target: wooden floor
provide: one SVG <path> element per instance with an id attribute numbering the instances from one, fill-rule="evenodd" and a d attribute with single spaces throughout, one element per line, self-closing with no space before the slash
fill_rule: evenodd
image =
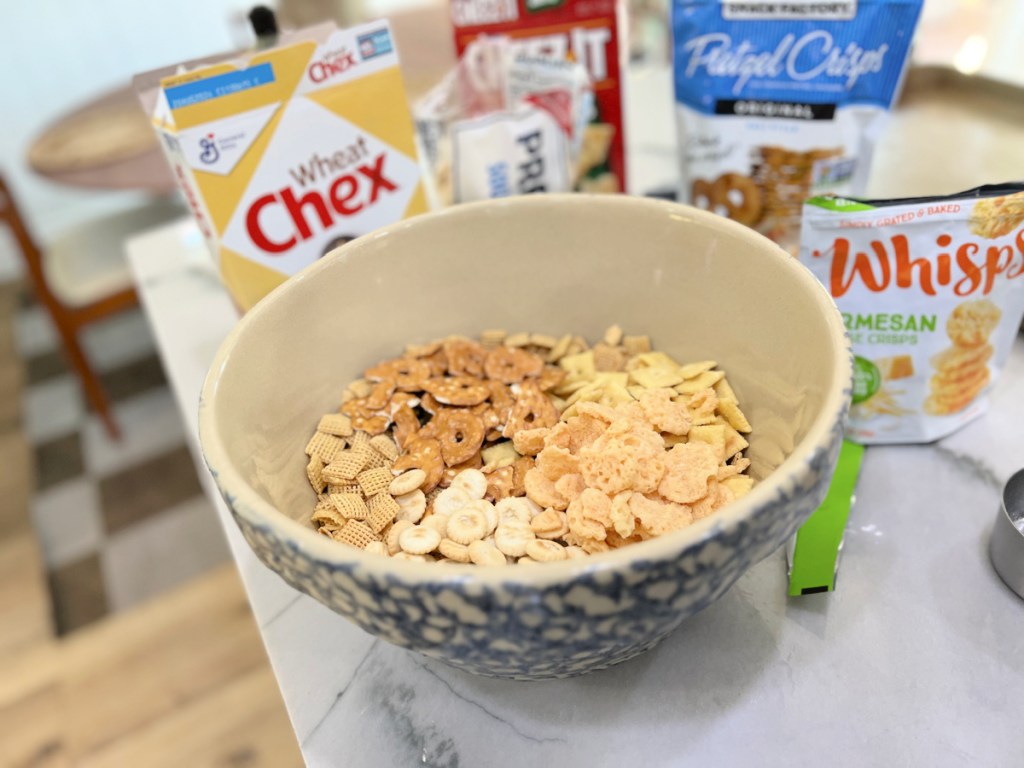
<path id="1" fill-rule="evenodd" d="M 178 591 L 126 614 L 117 615 L 58 640 L 38 642 L 8 656 L 0 665 L 0 766 L 168 766 L 301 766 L 299 751 L 234 566 L 226 566 Z"/>
<path id="2" fill-rule="evenodd" d="M 13 292 L 0 285 L 0 768 L 60 766 L 155 768 L 205 766 L 286 768 L 301 765 L 300 754 L 240 581 L 232 565 L 225 566 L 172 593 L 58 639 L 54 634 L 43 566 L 29 516 L 29 496 L 32 485 L 31 453 L 20 431 L 16 412 L 5 411 L 2 404 L 19 403 L 20 378 L 9 332 Z"/>

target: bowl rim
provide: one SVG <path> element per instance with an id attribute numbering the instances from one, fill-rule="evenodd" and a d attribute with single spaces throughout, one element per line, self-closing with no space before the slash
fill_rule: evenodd
<path id="1" fill-rule="evenodd" d="M 850 340 L 833 298 L 808 268 L 771 240 L 743 225 L 713 213 L 674 202 L 638 196 L 570 193 L 520 196 L 462 204 L 390 224 L 343 245 L 302 270 L 266 296 L 241 318 L 220 345 L 203 384 L 199 405 L 199 437 L 204 459 L 229 510 L 252 525 L 271 529 L 310 558 L 333 568 L 357 569 L 380 582 L 396 578 L 434 587 L 470 583 L 484 588 L 503 587 L 541 588 L 599 572 L 614 573 L 635 563 L 671 560 L 715 537 L 721 531 L 752 517 L 789 489 L 799 489 L 811 469 L 811 459 L 829 446 L 837 425 L 847 410 L 853 373 Z M 251 323 L 285 299 L 291 289 L 348 258 L 374 240 L 420 226 L 423 221 L 472 216 L 501 207 L 521 208 L 583 205 L 633 207 L 692 220 L 696 224 L 724 231 L 779 262 L 818 304 L 834 342 L 832 364 L 836 382 L 803 439 L 770 475 L 756 484 L 747 495 L 682 530 L 595 555 L 522 568 L 466 566 L 459 564 L 398 561 L 338 544 L 275 508 L 244 481 L 229 459 L 216 425 L 216 399 L 220 382 L 240 337 Z"/>

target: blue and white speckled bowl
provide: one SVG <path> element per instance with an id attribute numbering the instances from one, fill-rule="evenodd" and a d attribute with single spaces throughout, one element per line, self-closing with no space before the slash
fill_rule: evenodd
<path id="1" fill-rule="evenodd" d="M 200 413 L 201 439 L 207 463 L 244 536 L 261 560 L 295 588 L 307 593 L 376 636 L 477 674 L 524 679 L 573 676 L 622 662 L 654 646 L 687 619 L 723 595 L 743 572 L 782 545 L 821 502 L 834 468 L 850 395 L 851 355 L 841 319 L 829 295 L 806 269 L 765 238 L 731 221 L 686 207 L 640 197 L 531 196 L 467 205 L 398 223 L 350 243 L 288 281 L 247 314 L 222 345 L 204 387 Z M 658 347 L 682 361 L 715 358 L 727 373 L 755 430 L 748 453 L 758 483 L 749 495 L 683 531 L 595 557 L 531 567 L 478 568 L 398 562 L 350 549 L 315 533 L 305 521 L 316 499 L 306 480 L 304 446 L 320 414 L 337 408 L 342 388 L 366 367 L 414 342 L 495 327 L 597 337 L 613 322 L 632 333 L 649 333 Z"/>

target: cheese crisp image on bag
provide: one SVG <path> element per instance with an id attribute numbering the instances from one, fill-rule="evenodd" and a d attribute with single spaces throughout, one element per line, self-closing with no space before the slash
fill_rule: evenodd
<path id="1" fill-rule="evenodd" d="M 169 162 L 217 262 L 221 278 L 238 307 L 246 311 L 279 284 L 345 241 L 428 209 L 416 152 L 413 126 L 389 25 L 383 20 L 341 31 L 330 23 L 287 33 L 281 46 L 226 61 L 158 70 L 135 77 L 136 91 L 153 120 Z"/>
<path id="2" fill-rule="evenodd" d="M 799 235 L 799 215 L 804 199 L 819 194 L 859 195 L 865 192 L 873 148 L 900 83 L 922 0 L 841 0 L 833 3 L 814 0 L 673 0 L 675 100 L 682 170 L 680 200 L 725 215 L 762 232 L 795 254 Z"/>
<path id="3" fill-rule="evenodd" d="M 947 435 L 987 410 L 985 397 L 1005 363 L 1024 314 L 1024 183 L 981 187 L 950 196 L 891 200 L 864 200 L 827 197 L 813 198 L 804 205 L 800 258 L 830 292 L 842 314 L 855 353 L 853 402 L 846 435 L 863 444 L 928 442 Z"/>

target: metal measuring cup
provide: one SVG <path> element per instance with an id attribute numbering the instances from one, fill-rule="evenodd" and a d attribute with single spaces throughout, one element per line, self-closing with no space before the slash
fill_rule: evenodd
<path id="1" fill-rule="evenodd" d="M 993 565 L 1000 578 L 1019 596 L 1024 598 L 1024 470 L 1020 470 L 1012 476 L 1005 486 L 999 511 L 990 541 L 990 557 Z"/>

